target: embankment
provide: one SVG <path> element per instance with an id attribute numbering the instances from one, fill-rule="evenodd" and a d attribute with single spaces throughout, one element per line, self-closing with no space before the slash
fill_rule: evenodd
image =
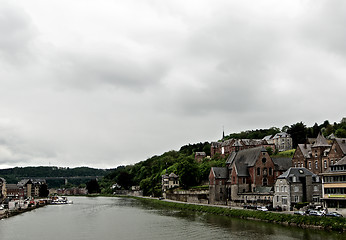
<path id="1" fill-rule="evenodd" d="M 332 218 L 326 217 L 308 216 L 304 216 L 280 213 L 272 212 L 265 212 L 253 210 L 231 209 L 222 207 L 201 205 L 193 204 L 188 204 L 177 202 L 172 202 L 153 199 L 148 198 L 132 197 L 153 206 L 161 207 L 165 207 L 182 210 L 186 210 L 226 216 L 253 220 L 257 220 L 285 225 L 294 226 L 305 228 L 309 228 L 335 231 L 344 232 L 346 231 L 346 218 Z"/>

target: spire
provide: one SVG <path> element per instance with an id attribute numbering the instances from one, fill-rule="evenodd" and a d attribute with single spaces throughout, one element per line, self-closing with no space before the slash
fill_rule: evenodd
<path id="1" fill-rule="evenodd" d="M 224 125 L 223 127 L 223 131 L 222 140 L 224 140 L 225 136 L 224 129 Z"/>
<path id="2" fill-rule="evenodd" d="M 313 145 L 314 147 L 323 146 L 330 146 L 327 141 L 326 139 L 321 132 L 320 132 L 317 137 L 314 145 Z"/>

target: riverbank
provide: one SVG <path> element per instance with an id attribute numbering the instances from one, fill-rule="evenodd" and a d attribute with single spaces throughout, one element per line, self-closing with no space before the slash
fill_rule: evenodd
<path id="1" fill-rule="evenodd" d="M 193 204 L 189 203 L 168 201 L 160 200 L 152 198 L 138 197 L 128 196 L 126 197 L 137 199 L 153 206 L 160 207 L 165 207 L 182 210 L 186 210 L 226 216 L 239 218 L 252 220 L 256 220 L 285 225 L 290 226 L 294 226 L 302 228 L 318 229 L 331 231 L 346 232 L 346 218 L 334 218 L 311 216 L 304 216 L 281 213 L 271 212 L 267 212 L 252 210 L 235 209 L 231 209 L 226 207 L 218 206 L 212 206 L 197 204 Z M 124 197 L 123 195 L 118 197 Z"/>
<path id="2" fill-rule="evenodd" d="M 38 200 L 34 200 L 27 202 L 21 200 L 17 200 L 12 202 L 10 202 L 10 207 L 11 208 L 7 209 L 0 210 L 0 220 L 4 218 L 8 218 L 14 216 L 27 212 L 34 210 L 38 208 L 43 207 L 49 204 L 49 200 L 47 199 L 36 199 Z"/>

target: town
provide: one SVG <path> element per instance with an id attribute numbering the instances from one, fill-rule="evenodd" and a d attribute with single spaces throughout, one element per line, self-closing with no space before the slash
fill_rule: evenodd
<path id="1" fill-rule="evenodd" d="M 195 178 L 196 172 L 192 169 L 181 169 L 191 163 L 189 158 L 185 159 L 173 151 L 162 155 L 164 160 L 156 156 L 132 166 L 121 167 L 109 172 L 98 181 L 94 178 L 88 182 L 95 186 L 93 191 L 90 186 L 65 188 L 52 188 L 48 189 L 47 178 L 29 178 L 23 179 L 16 183 L 7 184 L 5 178 L 0 178 L 0 191 L 1 211 L 22 209 L 43 204 L 42 200 L 50 196 L 100 194 L 147 196 L 157 197 L 164 199 L 191 203 L 224 206 L 265 211 L 281 211 L 290 213 L 315 215 L 346 216 L 346 138 L 337 137 L 332 133 L 326 136 L 319 130 L 316 138 L 306 138 L 303 143 L 299 141 L 295 150 L 293 146 L 294 140 L 288 132 L 279 132 L 276 128 L 276 133 L 265 136 L 261 139 L 252 139 L 225 137 L 224 132 L 221 140 L 207 144 L 201 144 L 198 149 L 205 149 L 209 151 L 191 151 L 190 146 L 183 146 L 180 151 L 194 156 L 193 163 L 200 166 L 204 163 L 206 178 L 200 177 L 199 186 Z M 149 175 L 156 169 L 155 178 Z M 194 186 L 188 185 L 187 182 L 193 182 Z M 182 159 L 174 163 L 174 158 Z M 345 117 L 340 123 L 345 124 Z"/>

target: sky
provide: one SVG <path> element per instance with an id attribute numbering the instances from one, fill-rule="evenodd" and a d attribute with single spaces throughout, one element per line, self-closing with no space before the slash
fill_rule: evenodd
<path id="1" fill-rule="evenodd" d="M 171 150 L 179 150 L 182 145 L 221 139 L 223 127 L 226 134 L 248 130 L 275 127 L 279 128 L 302 121 L 308 126 L 328 120 L 332 123 L 339 122 L 346 114 L 343 106 L 346 101 L 346 1 L 338 0 L 265 0 L 259 1 L 205 0 L 44 0 L 0 0 L 0 168 L 32 166 L 48 166 L 109 168 L 136 163 Z"/>

